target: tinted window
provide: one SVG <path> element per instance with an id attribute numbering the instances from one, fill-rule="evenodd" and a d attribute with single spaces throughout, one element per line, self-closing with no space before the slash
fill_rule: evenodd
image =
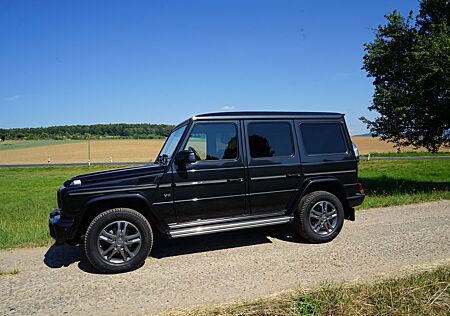
<path id="1" fill-rule="evenodd" d="M 286 123 L 250 123 L 248 126 L 249 143 L 250 147 L 250 153 L 253 158 L 287 156 L 293 155 L 294 151 L 293 142 L 290 124 Z"/>
<path id="2" fill-rule="evenodd" d="M 322 154 L 345 153 L 347 150 L 341 128 L 339 123 L 302 123 L 300 126 L 302 135 L 303 143 L 307 154 L 313 155 L 318 154 Z"/>
<path id="3" fill-rule="evenodd" d="M 210 160 L 231 159 L 235 159 L 238 157 L 237 136 L 237 128 L 235 124 L 231 123 L 215 123 L 213 124 L 196 124 L 192 130 L 185 149 L 191 147 L 196 151 L 196 160 Z"/>

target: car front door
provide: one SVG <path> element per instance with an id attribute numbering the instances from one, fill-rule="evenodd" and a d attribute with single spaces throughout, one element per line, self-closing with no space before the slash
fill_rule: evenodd
<path id="1" fill-rule="evenodd" d="M 245 121 L 245 127 L 249 180 L 249 197 L 251 213 L 255 214 L 259 213 L 270 212 L 285 211 L 294 198 L 300 182 L 301 170 L 298 147 L 295 141 L 295 133 L 292 120 L 267 121 L 259 120 Z"/>
<path id="2" fill-rule="evenodd" d="M 196 159 L 195 163 L 178 164 L 173 166 L 174 200 L 177 221 L 182 222 L 234 216 L 245 214 L 246 210 L 245 189 L 245 173 L 240 136 L 240 128 L 239 121 L 216 121 L 210 122 L 198 121 L 193 123 L 188 137 L 181 148 L 186 149 L 192 149 L 195 153 Z"/>

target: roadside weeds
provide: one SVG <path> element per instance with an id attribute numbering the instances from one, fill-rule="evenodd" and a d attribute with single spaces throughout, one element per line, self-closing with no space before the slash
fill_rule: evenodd
<path id="1" fill-rule="evenodd" d="M 448 315 L 450 308 L 450 264 L 425 272 L 415 273 L 408 276 L 392 278 L 376 282 L 356 284 L 342 284 L 338 285 L 324 284 L 315 290 L 295 290 L 294 293 L 284 294 L 258 300 L 225 305 L 217 305 L 202 307 L 195 309 L 181 309 L 169 311 L 163 315 L 197 315 L 201 316 L 220 315 L 230 316 L 245 315 L 261 316 L 266 315 L 290 316 L 297 315 L 427 315 Z"/>
<path id="2" fill-rule="evenodd" d="M 15 268 L 11 270 L 0 270 L 0 276 L 7 276 L 16 275 L 20 273 L 20 270 L 17 268 Z"/>

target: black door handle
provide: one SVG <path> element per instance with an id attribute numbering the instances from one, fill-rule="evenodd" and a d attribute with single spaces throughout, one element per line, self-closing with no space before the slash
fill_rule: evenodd
<path id="1" fill-rule="evenodd" d="M 228 179 L 226 180 L 230 183 L 241 183 L 245 180 L 242 178 L 236 178 L 234 179 Z"/>
<path id="2" fill-rule="evenodd" d="M 298 173 L 288 173 L 287 172 L 286 177 L 298 177 L 301 175 Z"/>

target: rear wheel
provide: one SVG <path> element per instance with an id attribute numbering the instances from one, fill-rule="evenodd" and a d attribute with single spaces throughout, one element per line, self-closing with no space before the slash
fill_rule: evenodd
<path id="1" fill-rule="evenodd" d="M 98 270 L 105 273 L 117 273 L 131 271 L 141 266 L 151 251 L 153 243 L 153 235 L 151 227 L 146 218 L 141 214 L 135 210 L 124 208 L 117 208 L 108 210 L 100 214 L 92 221 L 87 230 L 85 237 L 85 249 L 86 255 L 91 264 Z"/>
<path id="2" fill-rule="evenodd" d="M 334 195 L 325 191 L 315 191 L 304 196 L 299 204 L 296 215 L 296 229 L 301 237 L 313 243 L 318 243 L 329 242 L 337 236 L 342 228 L 344 219 L 344 211 L 341 201 Z"/>

